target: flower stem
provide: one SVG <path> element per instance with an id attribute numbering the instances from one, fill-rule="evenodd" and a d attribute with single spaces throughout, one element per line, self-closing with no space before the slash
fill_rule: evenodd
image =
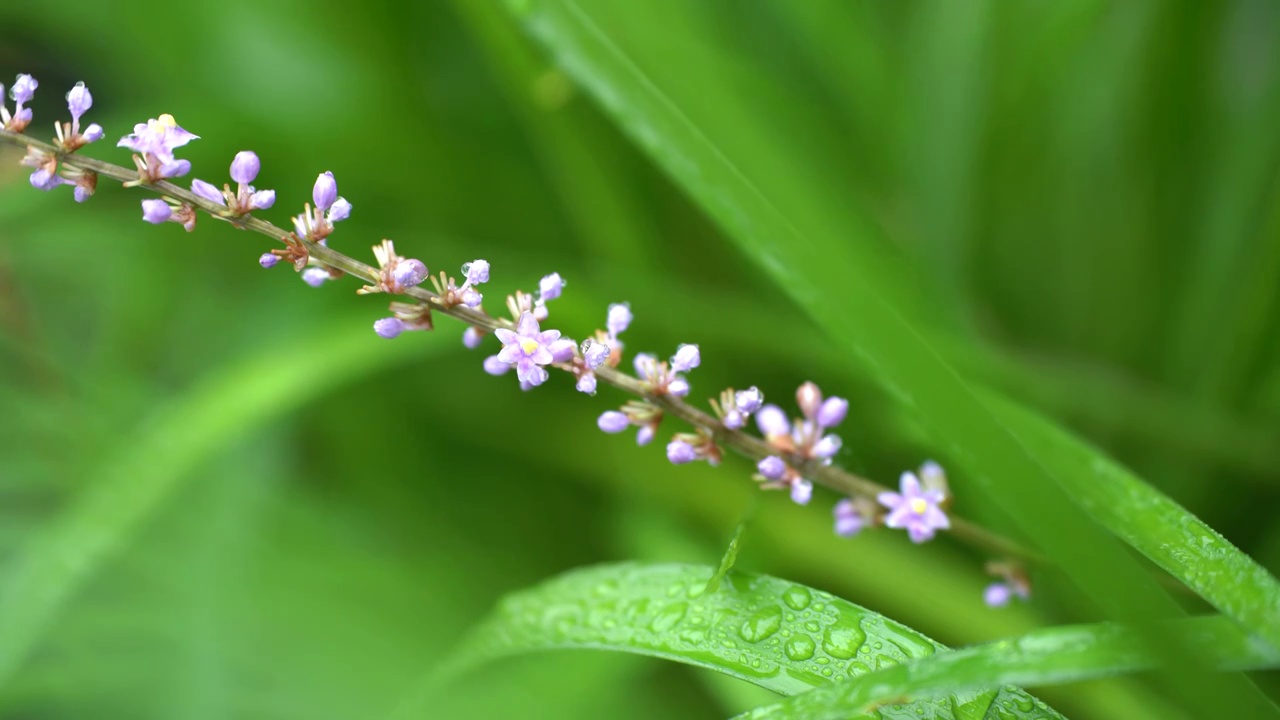
<path id="1" fill-rule="evenodd" d="M 650 394 L 640 380 L 615 368 L 603 366 L 594 372 L 599 379 L 643 399 L 691 425 L 709 431 L 717 442 L 752 460 L 778 454 L 777 450 L 764 441 L 742 431 L 728 428 L 713 416 L 675 397 Z M 225 208 L 164 180 L 135 186 L 181 201 L 243 229 L 254 231 L 279 241 L 293 234 L 264 220 L 251 216 L 231 217 Z M 950 532 L 959 539 L 995 557 L 1045 563 L 1044 557 L 1011 540 L 953 514 Z M 35 148 L 57 157 L 59 164 L 95 173 L 125 183 L 139 181 L 137 170 L 65 152 L 53 145 L 16 133 L 0 130 L 0 143 Z M 835 466 L 797 463 L 809 479 L 845 495 L 873 497 L 889 488 Z M 514 322 L 463 306 L 443 304 L 438 294 L 422 286 L 405 288 L 403 294 L 431 307 L 433 311 L 452 316 L 468 324 L 491 331 L 501 328 L 514 328 Z M 319 243 L 301 239 L 311 258 L 376 286 L 381 276 L 377 269 Z"/>

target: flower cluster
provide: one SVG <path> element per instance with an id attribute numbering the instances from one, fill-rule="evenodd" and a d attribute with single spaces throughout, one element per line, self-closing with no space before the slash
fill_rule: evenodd
<path id="1" fill-rule="evenodd" d="M 357 293 L 408 296 L 390 303 L 390 315 L 372 323 L 377 336 L 391 340 L 406 332 L 433 329 L 432 308 L 466 321 L 463 344 L 477 349 L 491 331 L 502 348 L 482 361 L 485 372 L 500 376 L 514 368 L 522 390 L 547 383 L 552 367 L 572 373 L 578 391 L 595 395 L 600 377 L 642 396 L 598 416 L 597 426 L 611 435 L 635 428 L 637 445 L 652 443 L 667 412 L 690 422 L 692 431 L 674 433 L 665 447 L 668 462 L 680 465 L 702 460 L 717 466 L 723 459 L 722 443 L 756 459 L 754 479 L 765 489 L 786 489 L 794 502 L 804 506 L 813 500 L 816 479 L 837 487 L 838 470 L 829 467 L 844 443 L 832 430 L 845 421 L 850 403 L 841 397 L 825 397 L 817 385 L 806 381 L 795 393 L 800 415 L 792 420 L 782 408 L 768 403 L 758 387 L 724 389 L 711 403 L 714 418 L 683 403 L 691 390 L 687 375 L 701 365 L 701 348 L 693 343 L 680 344 L 666 361 L 648 353 L 637 353 L 632 360 L 636 378 L 628 380 L 619 370 L 625 349 L 620 337 L 634 320 L 627 303 L 608 305 L 604 325 L 579 345 L 555 329 L 543 329 L 550 302 L 562 296 L 566 281 L 556 271 L 541 277 L 533 294 L 516 291 L 506 298 L 510 320 L 493 318 L 484 311 L 481 287 L 490 281 L 490 262 L 479 258 L 461 266 L 461 282 L 443 272 L 432 278 L 424 262 L 399 255 L 390 239 L 373 247 L 376 269 L 337 255 L 326 243 L 336 224 L 350 217 L 352 204 L 340 195 L 332 172 L 321 173 L 313 184 L 311 201 L 292 221 L 293 233 L 241 218 L 274 207 L 276 192 L 253 187 L 262 166 L 254 151 L 241 151 L 232 159 L 229 174 L 236 187 L 192 179 L 190 194 L 161 180 L 188 175 L 192 163 L 175 157 L 175 151 L 197 138 L 166 113 L 139 125 L 117 144 L 132 151 L 137 177 L 122 168 L 102 172 L 131 186 L 149 186 L 162 197 L 142 201 L 143 220 L 155 224 L 175 222 L 192 232 L 200 208 L 241 228 L 269 229 L 285 246 L 259 256 L 264 269 L 286 259 L 309 285 L 317 287 L 345 273 L 313 256 L 326 258 L 368 281 Z M 916 472 L 901 473 L 898 491 L 875 492 L 876 485 L 837 502 L 833 509 L 835 534 L 846 538 L 876 526 L 904 530 L 912 543 L 924 543 L 950 527 L 950 492 L 942 467 L 929 460 Z M 96 122 L 81 129 L 81 119 L 93 105 L 92 95 L 82 82 L 66 93 L 71 122 L 56 123 L 57 139 L 53 146 L 28 140 L 23 164 L 33 170 L 29 182 L 42 191 L 73 184 L 78 203 L 93 195 L 98 175 L 68 160 L 76 150 L 105 136 Z M 1021 566 L 996 562 L 987 569 L 1000 579 L 985 590 L 985 603 L 995 608 L 1030 596 L 1030 584 Z M 29 75 L 20 75 L 10 89 L 13 113 L 0 102 L 0 119 L 7 134 L 22 133 L 32 122 L 30 103 L 39 84 Z M 753 416 L 763 440 L 748 438 L 745 432 Z M 429 277 L 435 292 L 421 287 Z"/>
<path id="2" fill-rule="evenodd" d="M 996 608 L 1006 606 L 1012 599 L 1017 598 L 1024 601 L 1030 599 L 1031 589 L 1030 582 L 1024 569 L 1016 563 L 1008 562 L 992 562 L 987 564 L 987 573 L 1002 579 L 987 586 L 984 591 L 984 601 L 989 607 Z"/>
<path id="3" fill-rule="evenodd" d="M 30 184 L 37 189 L 48 191 L 63 185 L 74 186 L 74 197 L 77 202 L 83 202 L 93 195 L 97 184 L 97 173 L 59 163 L 59 155 L 29 145 L 21 164 L 34 170 L 30 176 Z M 102 138 L 104 134 L 102 127 L 95 123 L 88 126 L 81 133 L 80 118 L 92 107 L 92 97 L 84 83 L 79 83 L 65 96 L 72 119 L 71 123 L 55 123 L 57 137 L 55 145 L 60 153 L 70 154 L 84 146 Z M 10 90 L 11 98 L 15 101 L 16 111 L 12 116 L 0 102 L 0 116 L 5 130 L 19 134 L 29 125 L 33 116 L 32 109 L 23 106 L 32 99 L 39 83 L 31 75 L 18 75 Z M 0 96 L 4 87 L 0 84 Z"/>
<path id="4" fill-rule="evenodd" d="M 261 165 L 258 157 L 253 151 L 240 151 L 234 158 L 230 167 L 230 178 L 237 183 L 237 189 L 233 192 L 229 185 L 224 184 L 221 190 L 209 183 L 199 179 L 193 179 L 191 189 L 193 193 L 204 199 L 227 208 L 231 215 L 238 217 L 245 215 L 255 210 L 266 210 L 274 205 L 276 195 L 274 190 L 256 190 L 252 184 L 260 172 Z"/>
<path id="5" fill-rule="evenodd" d="M 326 171 L 318 176 L 313 186 L 313 199 L 314 207 L 306 205 L 303 213 L 293 218 L 294 231 L 297 236 L 313 242 L 324 243 L 326 239 L 333 231 L 335 223 L 345 220 L 350 216 L 352 206 L 345 198 L 338 195 L 337 184 L 332 172 Z"/>
<path id="6" fill-rule="evenodd" d="M 129 185 L 150 185 L 164 179 L 183 176 L 191 171 L 191 161 L 175 158 L 175 150 L 199 138 L 178 125 L 172 115 L 163 114 L 157 119 L 151 119 L 146 123 L 135 124 L 133 133 L 121 139 L 116 145 L 134 151 L 133 159 L 140 178 Z"/>
<path id="7" fill-rule="evenodd" d="M 11 114 L 3 102 L 3 92 L 4 86 L 0 83 L 0 119 L 3 123 L 3 129 L 10 132 L 22 133 L 31 122 L 33 115 L 32 109 L 23 106 L 33 99 L 35 91 L 38 87 L 38 81 L 28 74 L 19 74 L 11 87 L 9 97 L 15 102 L 15 111 Z"/>

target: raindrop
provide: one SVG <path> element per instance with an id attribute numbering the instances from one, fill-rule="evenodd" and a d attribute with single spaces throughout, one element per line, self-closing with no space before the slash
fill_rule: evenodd
<path id="1" fill-rule="evenodd" d="M 802 610 L 809 606 L 812 598 L 809 590 L 801 586 L 792 586 L 783 593 L 783 601 L 790 607 L 795 610 Z"/>
<path id="2" fill-rule="evenodd" d="M 795 661 L 801 661 L 809 659 L 813 656 L 815 649 L 815 643 L 811 638 L 805 635 L 796 635 L 788 640 L 785 646 L 784 651 L 788 658 Z"/>

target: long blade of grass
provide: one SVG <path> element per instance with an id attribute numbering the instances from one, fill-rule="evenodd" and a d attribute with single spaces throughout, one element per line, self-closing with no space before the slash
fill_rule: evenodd
<path id="1" fill-rule="evenodd" d="M 707 580 L 715 574 L 715 568 L 697 565 L 621 563 L 575 570 L 502 599 L 497 611 L 469 637 L 431 685 L 435 687 L 499 658 L 533 652 L 571 648 L 608 650 L 656 657 L 714 670 L 784 695 L 794 695 L 880 669 L 928 657 L 946 648 L 901 624 L 830 594 L 777 578 L 729 572 L 717 591 L 707 592 Z M 979 717 L 997 698 L 1035 706 L 1037 701 L 1020 691 L 983 690 L 956 694 L 940 701 L 926 700 L 906 710 L 938 718 Z M 413 717 L 421 697 L 402 706 L 396 717 Z M 1061 718 L 1056 712 L 1036 710 L 1038 714 L 1015 714 L 1013 718 Z"/>
<path id="2" fill-rule="evenodd" d="M 306 342 L 293 341 L 213 372 L 186 393 L 156 410 L 142 425 L 122 437 L 118 456 L 107 459 L 85 483 L 87 489 L 27 542 L 6 578 L 6 591 L 0 597 L 0 688 L 7 684 L 72 595 L 101 568 L 149 517 L 162 510 L 166 501 L 188 476 L 191 469 L 215 452 L 278 417 L 361 375 L 446 348 L 436 334 L 411 343 L 381 343 L 362 324 L 336 333 L 330 330 Z"/>
<path id="3" fill-rule="evenodd" d="M 741 720 L 838 720 L 871 712 L 879 707 L 959 692 L 999 687 L 1008 684 L 1033 687 L 1077 682 L 1153 668 L 1163 664 L 1134 631 L 1114 624 L 1044 628 L 1018 638 L 951 651 L 902 665 L 897 665 L 822 688 L 737 716 Z M 1280 664 L 1280 652 L 1242 633 L 1236 624 L 1221 616 L 1190 618 L 1165 625 L 1159 631 L 1179 634 L 1198 655 L 1200 665 L 1222 669 L 1243 670 L 1271 669 Z"/>

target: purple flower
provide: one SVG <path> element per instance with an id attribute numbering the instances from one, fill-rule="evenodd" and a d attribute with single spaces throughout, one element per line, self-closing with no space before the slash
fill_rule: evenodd
<path id="1" fill-rule="evenodd" d="M 584 360 L 590 369 L 594 370 L 599 368 L 607 361 L 611 354 L 611 349 L 609 345 L 589 338 L 583 342 L 580 350 Z"/>
<path id="2" fill-rule="evenodd" d="M 424 263 L 416 259 L 406 259 L 397 263 L 392 272 L 392 276 L 396 283 L 403 287 L 414 287 L 423 282 L 428 274 L 428 270 Z"/>
<path id="3" fill-rule="evenodd" d="M 820 459 L 829 460 L 838 452 L 842 445 L 841 439 L 837 435 L 829 434 L 820 439 L 813 447 L 811 451 L 811 455 Z"/>
<path id="4" fill-rule="evenodd" d="M 194 194 L 204 199 L 225 207 L 226 201 L 221 191 L 211 184 L 199 179 L 193 179 L 191 189 Z"/>
<path id="5" fill-rule="evenodd" d="M 817 385 L 810 381 L 806 381 L 797 390 L 797 404 L 805 418 L 813 418 L 822 403 L 822 395 L 821 391 Z"/>
<path id="6" fill-rule="evenodd" d="M 641 380 L 650 381 L 657 379 L 658 373 L 658 362 L 656 356 L 648 353 L 638 353 L 633 360 L 633 365 L 638 376 Z"/>
<path id="7" fill-rule="evenodd" d="M 833 509 L 835 533 L 842 537 L 850 537 L 860 532 L 867 524 L 866 518 L 859 510 L 852 499 L 844 499 L 837 503 Z"/>
<path id="8" fill-rule="evenodd" d="M 465 277 L 465 284 L 483 284 L 488 282 L 490 277 L 490 263 L 480 258 L 469 263 L 465 263 L 462 267 L 462 272 Z"/>
<path id="9" fill-rule="evenodd" d="M 726 428 L 733 429 L 740 429 L 745 423 L 745 417 L 743 413 L 736 409 L 731 409 L 724 414 L 723 423 Z"/>
<path id="10" fill-rule="evenodd" d="M 78 124 L 79 120 L 92 106 L 92 96 L 83 82 L 79 82 L 66 94 L 66 99 L 68 103 L 68 108 L 73 120 L 73 124 Z"/>
<path id="11" fill-rule="evenodd" d="M 791 431 L 790 423 L 786 416 L 785 412 L 775 405 L 765 405 L 759 412 L 756 417 L 757 424 L 761 433 L 766 436 L 780 436 L 789 435 Z"/>
<path id="12" fill-rule="evenodd" d="M 190 168 L 190 162 L 175 160 L 174 150 L 187 144 L 198 137 L 177 125 L 172 115 L 164 114 L 157 119 L 150 119 L 147 123 L 135 125 L 133 134 L 120 139 L 117 146 L 127 148 L 144 156 L 148 156 L 148 166 L 154 158 L 161 167 L 159 177 L 173 177 L 185 174 Z"/>
<path id="13" fill-rule="evenodd" d="M 984 603 L 990 607 L 995 608 L 1006 606 L 1013 596 L 1013 589 L 1006 583 L 997 582 L 986 587 L 984 591 Z"/>
<path id="14" fill-rule="evenodd" d="M 758 462 L 757 467 L 760 474 L 767 479 L 774 481 L 780 481 L 787 475 L 788 467 L 780 457 L 774 456 L 768 456 Z"/>
<path id="15" fill-rule="evenodd" d="M 74 198 L 77 203 L 82 203 L 92 196 L 92 191 L 85 187 L 81 186 L 76 186 L 73 193 Z"/>
<path id="16" fill-rule="evenodd" d="M 515 331 L 504 328 L 495 329 L 495 334 L 504 346 L 497 356 L 503 361 L 516 366 L 517 375 L 521 382 L 527 382 L 534 386 L 540 385 L 547 379 L 548 373 L 542 366 L 553 363 L 553 356 L 548 346 L 559 338 L 560 332 L 556 330 L 541 331 L 537 320 L 527 311 L 521 317 Z"/>
<path id="17" fill-rule="evenodd" d="M 670 361 L 672 369 L 678 372 L 688 372 L 700 365 L 700 354 L 698 345 L 694 344 L 682 344 L 677 349 L 676 353 L 672 357 Z"/>
<path id="18" fill-rule="evenodd" d="M 926 490 L 922 488 L 916 475 L 911 472 L 903 472 L 900 481 L 900 493 L 884 492 L 877 496 L 878 501 L 889 510 L 884 521 L 886 527 L 907 530 L 911 540 L 916 543 L 922 543 L 933 538 L 936 530 L 950 528 L 949 520 L 939 505 L 944 499 L 944 493 L 939 490 Z"/>
<path id="19" fill-rule="evenodd" d="M 158 199 L 148 199 L 141 202 L 144 221 L 154 224 L 161 224 L 169 220 L 172 216 L 172 209 L 164 200 Z"/>
<path id="20" fill-rule="evenodd" d="M 683 464 L 691 462 L 697 459 L 697 452 L 691 444 L 682 440 L 672 440 L 667 447 L 667 456 L 669 461 L 674 464 Z"/>
<path id="21" fill-rule="evenodd" d="M 342 221 L 349 217 L 352 209 L 351 203 L 344 198 L 339 197 L 327 213 L 326 218 L 330 224 Z"/>
<path id="22" fill-rule="evenodd" d="M 630 420 L 624 413 L 616 411 L 607 411 L 599 416 L 597 423 L 599 428 L 606 433 L 620 433 L 630 426 Z"/>
<path id="23" fill-rule="evenodd" d="M 481 343 L 483 336 L 481 332 L 473 326 L 468 326 L 464 332 L 462 337 L 464 346 L 468 349 L 476 349 Z"/>
<path id="24" fill-rule="evenodd" d="M 230 167 L 230 175 L 233 181 L 240 184 L 251 185 L 259 174 L 261 166 L 258 156 L 253 151 L 241 151 L 236 154 Z"/>
<path id="25" fill-rule="evenodd" d="M 302 274 L 302 280 L 312 287 L 317 288 L 321 286 L 326 282 L 331 279 L 330 273 L 323 268 L 314 266 L 306 269 Z"/>
<path id="26" fill-rule="evenodd" d="M 748 415 L 755 413 L 761 408 L 764 398 L 763 394 L 757 387 L 753 386 L 746 390 L 735 392 L 735 403 L 739 411 Z"/>
<path id="27" fill-rule="evenodd" d="M 561 294 L 564 286 L 564 282 L 558 273 L 553 273 L 542 278 L 539 284 L 539 300 L 543 302 L 549 301 L 558 298 Z"/>
<path id="28" fill-rule="evenodd" d="M 468 288 L 462 291 L 461 296 L 463 304 L 471 308 L 478 308 L 482 303 L 484 296 L 473 288 Z"/>
<path id="29" fill-rule="evenodd" d="M 395 317 L 386 317 L 378 319 L 373 325 L 374 331 L 379 336 L 386 339 L 393 339 L 400 335 L 406 328 L 404 322 Z"/>
<path id="30" fill-rule="evenodd" d="M 797 478 L 791 483 L 790 490 L 790 496 L 793 502 L 800 505 L 806 505 L 810 502 L 813 492 L 813 483 L 807 479 L 801 478 Z"/>
<path id="31" fill-rule="evenodd" d="M 15 110 L 12 116 L 0 101 L 0 118 L 3 122 L 4 129 L 15 132 L 22 132 L 31 121 L 32 117 L 32 109 L 22 107 L 32 99 L 35 90 L 38 86 L 38 82 L 30 75 L 20 74 L 10 89 L 10 96 L 15 102 Z M 0 95 L 3 95 L 3 85 L 0 85 Z"/>
<path id="32" fill-rule="evenodd" d="M 273 190 L 253 191 L 250 197 L 250 205 L 255 209 L 265 210 L 273 206 L 276 199 L 276 192 Z"/>
<path id="33" fill-rule="evenodd" d="M 259 257 L 259 263 L 263 268 L 268 269 L 275 266 L 279 260 L 279 256 L 271 253 L 265 253 Z"/>
<path id="34" fill-rule="evenodd" d="M 553 362 L 558 363 L 563 363 L 568 362 L 573 359 L 576 349 L 576 344 L 572 339 L 562 338 L 551 343 L 548 348 L 552 354 Z"/>
<path id="35" fill-rule="evenodd" d="M 667 384 L 667 393 L 675 397 L 686 397 L 690 391 L 690 386 L 687 380 L 682 377 L 676 376 Z"/>
<path id="36" fill-rule="evenodd" d="M 638 430 L 636 436 L 636 442 L 638 446 L 644 446 L 650 443 L 656 437 L 656 425 L 652 424 L 644 424 Z"/>
<path id="37" fill-rule="evenodd" d="M 56 165 L 40 167 L 32 173 L 29 178 L 30 184 L 35 188 L 44 191 L 49 191 L 67 182 L 55 172 L 51 167 L 56 168 Z"/>
<path id="38" fill-rule="evenodd" d="M 629 307 L 625 302 L 609 305 L 606 325 L 606 329 L 611 337 L 615 337 L 626 330 L 629 326 L 633 318 L 632 314 Z"/>
<path id="39" fill-rule="evenodd" d="M 511 367 L 508 363 L 503 362 L 498 356 L 494 355 L 486 358 L 483 362 L 483 368 L 486 373 L 495 376 L 500 376 L 509 371 Z"/>
<path id="40" fill-rule="evenodd" d="M 313 187 L 313 202 L 316 209 L 321 212 L 328 211 L 338 199 L 336 179 L 331 171 L 327 171 L 318 175 Z"/>
<path id="41" fill-rule="evenodd" d="M 105 135 L 105 131 L 102 126 L 96 123 L 91 123 L 85 130 L 82 137 L 86 143 L 92 143 L 102 139 Z"/>
<path id="42" fill-rule="evenodd" d="M 833 397 L 825 400 L 819 408 L 816 415 L 816 420 L 820 426 L 829 428 L 837 426 L 845 419 L 848 409 L 848 401 L 842 398 Z"/>
<path id="43" fill-rule="evenodd" d="M 576 389 L 581 392 L 591 395 L 595 395 L 597 388 L 597 379 L 593 373 L 588 372 L 580 376 L 576 384 Z"/>
<path id="44" fill-rule="evenodd" d="M 19 74 L 10 90 L 10 96 L 15 102 L 19 111 L 21 110 L 23 105 L 31 101 L 39 84 L 38 81 L 28 74 Z"/>

